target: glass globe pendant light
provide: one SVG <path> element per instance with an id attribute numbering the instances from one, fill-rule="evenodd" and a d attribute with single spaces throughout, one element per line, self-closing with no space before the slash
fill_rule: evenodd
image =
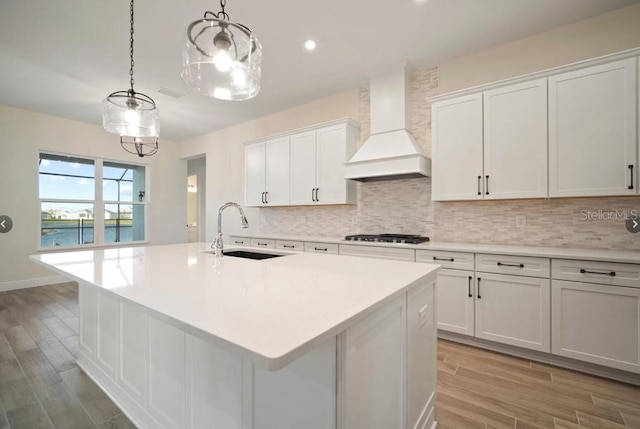
<path id="1" fill-rule="evenodd" d="M 111 94 L 103 101 L 103 128 L 107 131 L 121 136 L 121 145 L 127 151 L 141 157 L 155 154 L 158 150 L 158 138 L 160 129 L 159 122 L 159 111 L 153 99 L 145 94 L 134 92 L 134 76 L 133 72 L 134 64 L 134 0 L 130 0 L 130 89 L 123 91 L 118 91 Z"/>
<path id="2" fill-rule="evenodd" d="M 182 80 L 194 90 L 208 96 L 222 100 L 246 100 L 254 97 L 260 92 L 262 48 L 258 40 L 252 35 L 251 30 L 242 24 L 230 22 L 229 15 L 225 12 L 226 0 L 220 0 L 221 11 L 216 14 L 210 11 L 206 11 L 203 18 L 191 23 L 187 30 L 187 42 L 183 50 L 183 68 L 181 74 Z"/>

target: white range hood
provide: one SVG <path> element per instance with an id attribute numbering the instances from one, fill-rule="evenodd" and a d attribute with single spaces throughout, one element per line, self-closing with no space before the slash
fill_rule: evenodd
<path id="1" fill-rule="evenodd" d="M 374 181 L 411 178 L 429 176 L 431 171 L 431 161 L 422 153 L 411 134 L 407 129 L 410 120 L 409 111 L 409 100 L 410 82 L 408 74 L 404 65 L 370 77 L 370 110 L 371 132 L 370 137 L 345 165 L 345 178 L 360 181 Z"/>

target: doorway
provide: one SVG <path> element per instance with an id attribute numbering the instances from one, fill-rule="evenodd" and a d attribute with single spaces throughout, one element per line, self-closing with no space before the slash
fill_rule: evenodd
<path id="1" fill-rule="evenodd" d="M 201 157 L 188 160 L 187 173 L 187 242 L 191 243 L 205 241 L 206 233 L 205 229 L 206 207 L 205 201 L 206 167 L 206 157 Z"/>

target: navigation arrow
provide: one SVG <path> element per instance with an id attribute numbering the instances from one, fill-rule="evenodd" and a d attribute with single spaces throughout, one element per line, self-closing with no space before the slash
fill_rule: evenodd
<path id="1" fill-rule="evenodd" d="M 12 228 L 13 224 L 12 219 L 8 216 L 4 215 L 0 215 L 0 233 L 5 233 L 9 232 Z"/>
<path id="2" fill-rule="evenodd" d="M 2 222 L 0 222 L 0 227 L 4 229 L 5 228 L 5 224 L 6 220 L 2 220 Z"/>
<path id="3" fill-rule="evenodd" d="M 632 218 L 630 218 L 626 220 L 626 228 L 629 232 L 633 233 L 637 233 L 640 232 L 640 223 L 638 219 Z"/>
<path id="4" fill-rule="evenodd" d="M 638 223 L 634 218 L 633 223 L 633 227 L 634 229 L 638 227 Z"/>

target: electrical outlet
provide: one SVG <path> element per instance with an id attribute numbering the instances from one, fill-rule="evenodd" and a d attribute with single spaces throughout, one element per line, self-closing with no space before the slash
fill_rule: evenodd
<path id="1" fill-rule="evenodd" d="M 426 305 L 420 309 L 419 312 L 419 326 L 422 326 L 427 323 L 428 319 L 428 305 Z"/>
<path id="2" fill-rule="evenodd" d="M 526 227 L 526 216 L 524 215 L 516 215 L 515 218 L 515 222 L 516 228 Z"/>

